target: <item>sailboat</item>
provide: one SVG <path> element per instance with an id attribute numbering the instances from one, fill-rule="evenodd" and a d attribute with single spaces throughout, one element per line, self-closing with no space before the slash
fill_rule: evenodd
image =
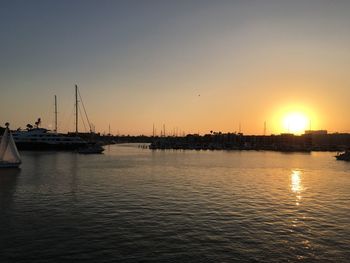
<path id="1" fill-rule="evenodd" d="M 85 145 L 77 151 L 78 153 L 83 154 L 101 154 L 104 150 L 104 148 L 96 142 L 90 142 L 86 145 Z M 79 97 L 83 107 L 87 122 L 89 126 L 90 130 L 90 134 L 93 135 L 92 128 L 91 129 L 92 126 L 87 115 L 85 108 L 77 85 L 75 85 L 75 97 L 76 101 L 75 104 L 76 122 L 75 120 L 76 128 L 76 133 L 78 136 L 78 108 L 79 110 L 78 103 L 78 95 Z"/>
<path id="2" fill-rule="evenodd" d="M 86 142 L 81 138 L 77 135 L 75 136 L 58 133 L 57 102 L 57 98 L 55 94 L 54 98 L 55 106 L 55 127 L 53 132 L 47 129 L 39 127 L 41 123 L 41 117 L 35 122 L 35 126 L 27 124 L 27 130 L 21 130 L 19 129 L 12 134 L 15 142 L 19 150 L 52 150 L 56 151 L 61 150 L 76 150 L 82 147 L 86 146 L 87 142 Z"/>
<path id="3" fill-rule="evenodd" d="M 5 123 L 6 128 L 1 140 L 0 147 L 0 168 L 18 168 L 21 163 L 21 159 L 9 128 L 9 123 Z"/>

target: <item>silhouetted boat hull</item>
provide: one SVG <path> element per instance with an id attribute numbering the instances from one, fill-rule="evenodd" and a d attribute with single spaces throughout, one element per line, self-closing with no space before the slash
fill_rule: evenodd
<path id="1" fill-rule="evenodd" d="M 20 166 L 21 162 L 16 163 L 4 162 L 0 162 L 0 168 L 18 168 Z"/>
<path id="2" fill-rule="evenodd" d="M 79 149 L 78 148 L 78 153 L 83 154 L 102 154 L 104 150 L 104 148 L 102 146 L 98 145 L 89 145 L 89 146 Z"/>
<path id="3" fill-rule="evenodd" d="M 41 142 L 17 142 L 16 144 L 18 149 L 20 150 L 24 150 L 43 151 L 72 151 L 80 149 L 80 148 L 86 144 L 87 143 L 82 143 L 62 144 L 53 144 Z"/>
<path id="4" fill-rule="evenodd" d="M 339 154 L 335 156 L 337 160 L 348 161 L 350 161 L 350 151 L 346 151 L 343 153 Z"/>

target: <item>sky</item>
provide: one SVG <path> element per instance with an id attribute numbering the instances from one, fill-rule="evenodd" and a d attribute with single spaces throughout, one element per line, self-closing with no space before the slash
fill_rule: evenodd
<path id="1" fill-rule="evenodd" d="M 113 134 L 152 135 L 153 123 L 159 135 L 164 123 L 167 134 L 177 133 L 241 132 L 248 134 L 263 134 L 266 121 L 266 132 L 276 134 L 289 131 L 284 122 L 288 114 L 295 113 L 303 115 L 312 129 L 326 129 L 332 132 L 350 132 L 350 76 L 350 1 L 296 0 L 193 1 L 187 0 L 172 1 L 164 0 L 154 1 L 60 0 L 2 1 L 0 3 L 0 123 L 11 122 L 11 128 L 25 127 L 27 123 L 34 123 L 39 116 L 42 120 L 42 126 L 53 130 L 54 116 L 54 95 L 57 95 L 59 132 L 74 131 L 74 84 L 78 85 L 89 118 L 98 132 L 108 133 L 109 125 Z M 81 120 L 79 125 L 82 132 L 86 129 Z"/>

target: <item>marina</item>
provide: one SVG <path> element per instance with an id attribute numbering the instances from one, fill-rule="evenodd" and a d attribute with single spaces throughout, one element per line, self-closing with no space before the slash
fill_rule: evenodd
<path id="1" fill-rule="evenodd" d="M 103 0 L 17 1 L 1 1 L 0 19 L 0 263 L 198 263 L 350 263 L 350 118 L 345 114 L 349 111 L 350 1 L 281 1 L 271 0 L 249 1 L 233 0 L 201 1 L 195 0 L 177 1 L 119 1 Z"/>
<path id="2" fill-rule="evenodd" d="M 309 132 L 301 135 L 288 134 L 270 135 L 245 135 L 241 133 L 226 133 L 206 134 L 201 136 L 197 134 L 191 134 L 181 137 L 172 136 L 162 137 L 152 137 L 149 148 L 154 150 L 169 149 L 192 150 L 262 150 L 269 151 L 292 152 L 330 151 L 336 152 L 343 151 L 350 149 L 350 133 L 345 133 L 341 134 L 337 133 L 333 134 L 313 134 Z"/>

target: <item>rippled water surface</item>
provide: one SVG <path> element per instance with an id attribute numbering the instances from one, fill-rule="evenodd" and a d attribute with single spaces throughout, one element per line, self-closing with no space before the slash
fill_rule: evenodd
<path id="1" fill-rule="evenodd" d="M 179 151 L 153 151 L 141 149 L 134 145 L 114 145 L 107 148 L 105 154 L 87 156 L 61 152 L 53 153 L 22 152 L 23 164 L 21 170 L 0 171 L 0 262 L 202 262 L 350 262 L 350 163 L 335 161 L 332 153 L 286 154 L 273 152 Z"/>

